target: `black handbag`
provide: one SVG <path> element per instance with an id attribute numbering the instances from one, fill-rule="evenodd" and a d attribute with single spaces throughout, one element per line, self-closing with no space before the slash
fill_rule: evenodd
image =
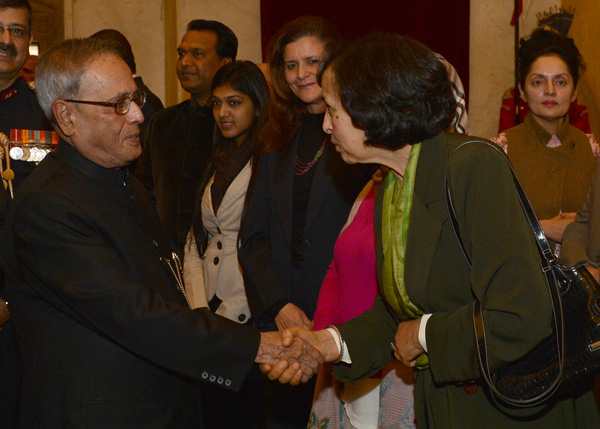
<path id="1" fill-rule="evenodd" d="M 600 287 L 582 263 L 574 268 L 561 265 L 551 249 L 540 224 L 504 152 L 492 143 L 480 141 L 469 141 L 458 146 L 454 152 L 467 144 L 480 143 L 491 147 L 503 156 L 511 170 L 518 195 L 525 214 L 535 236 L 541 256 L 541 267 L 546 279 L 552 304 L 552 334 L 532 351 L 519 360 L 503 367 L 492 375 L 488 365 L 486 341 L 481 303 L 476 299 L 474 304 L 473 317 L 479 363 L 483 378 L 497 399 L 509 406 L 523 408 L 543 404 L 554 398 L 567 395 L 575 389 L 591 384 L 594 374 L 600 371 Z M 451 194 L 448 179 L 446 177 L 446 195 L 448 208 L 456 236 L 467 262 L 472 266 L 462 241 Z"/>

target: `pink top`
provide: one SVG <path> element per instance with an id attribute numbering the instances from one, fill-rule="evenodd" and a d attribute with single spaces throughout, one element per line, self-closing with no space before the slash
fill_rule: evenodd
<path id="1" fill-rule="evenodd" d="M 319 294 L 317 308 L 314 317 L 314 331 L 319 330 L 331 325 L 339 325 L 371 308 L 378 293 L 375 250 L 375 237 L 373 219 L 375 196 L 375 188 L 371 187 L 361 204 L 353 220 L 342 232 L 336 242 L 334 249 L 334 259 L 330 265 Z"/>

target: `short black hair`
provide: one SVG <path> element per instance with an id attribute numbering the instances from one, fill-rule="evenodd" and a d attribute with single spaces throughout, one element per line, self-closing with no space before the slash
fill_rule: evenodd
<path id="1" fill-rule="evenodd" d="M 212 20 L 197 19 L 189 22 L 186 29 L 187 32 L 192 31 L 211 31 L 215 33 L 217 37 L 217 42 L 216 51 L 219 59 L 230 58 L 235 61 L 237 54 L 238 44 L 238 40 L 234 32 L 228 27 L 220 22 Z"/>
<path id="2" fill-rule="evenodd" d="M 539 28 L 534 30 L 528 40 L 521 40 L 521 45 L 518 52 L 519 68 L 519 82 L 524 89 L 525 81 L 533 63 L 538 58 L 542 56 L 555 55 L 562 59 L 566 64 L 573 79 L 574 87 L 577 87 L 579 78 L 585 71 L 585 63 L 581 55 L 572 38 L 568 38 L 555 31 Z"/>
<path id="3" fill-rule="evenodd" d="M 364 144 L 395 150 L 408 143 L 417 143 L 434 136 L 449 126 L 455 116 L 456 100 L 453 94 L 450 80 L 446 69 L 436 54 L 424 45 L 407 37 L 386 33 L 376 33 L 351 43 L 335 54 L 324 68 L 333 72 L 335 89 L 343 107 L 352 119 L 354 125 L 364 130 L 367 138 Z"/>
<path id="4" fill-rule="evenodd" d="M 29 18 L 29 32 L 31 32 L 32 26 L 33 17 L 33 13 L 32 8 L 28 0 L 0 0 L 0 10 L 8 8 L 26 8 L 28 12 Z"/>
<path id="5" fill-rule="evenodd" d="M 134 55 L 132 51 L 132 48 L 126 37 L 119 31 L 112 29 L 105 29 L 97 32 L 88 37 L 91 38 L 110 41 L 115 44 L 119 52 L 119 56 L 125 61 L 131 70 L 132 74 L 137 74 L 136 65 Z"/>

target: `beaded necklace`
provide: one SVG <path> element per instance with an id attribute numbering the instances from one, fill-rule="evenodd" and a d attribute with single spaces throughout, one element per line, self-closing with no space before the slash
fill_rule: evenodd
<path id="1" fill-rule="evenodd" d="M 326 136 L 318 150 L 315 156 L 310 162 L 306 163 L 302 162 L 299 158 L 297 154 L 296 155 L 295 171 L 294 172 L 297 176 L 303 175 L 308 172 L 311 168 L 318 160 L 321 156 L 324 150 L 325 145 L 327 140 L 327 136 Z"/>

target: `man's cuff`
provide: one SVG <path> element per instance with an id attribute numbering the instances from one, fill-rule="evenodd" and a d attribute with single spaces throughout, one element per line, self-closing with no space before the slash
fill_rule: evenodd
<path id="1" fill-rule="evenodd" d="M 421 345 L 426 353 L 428 352 L 426 340 L 426 325 L 428 320 L 431 316 L 433 314 L 426 314 L 421 317 L 420 327 L 419 328 L 418 339 Z"/>

